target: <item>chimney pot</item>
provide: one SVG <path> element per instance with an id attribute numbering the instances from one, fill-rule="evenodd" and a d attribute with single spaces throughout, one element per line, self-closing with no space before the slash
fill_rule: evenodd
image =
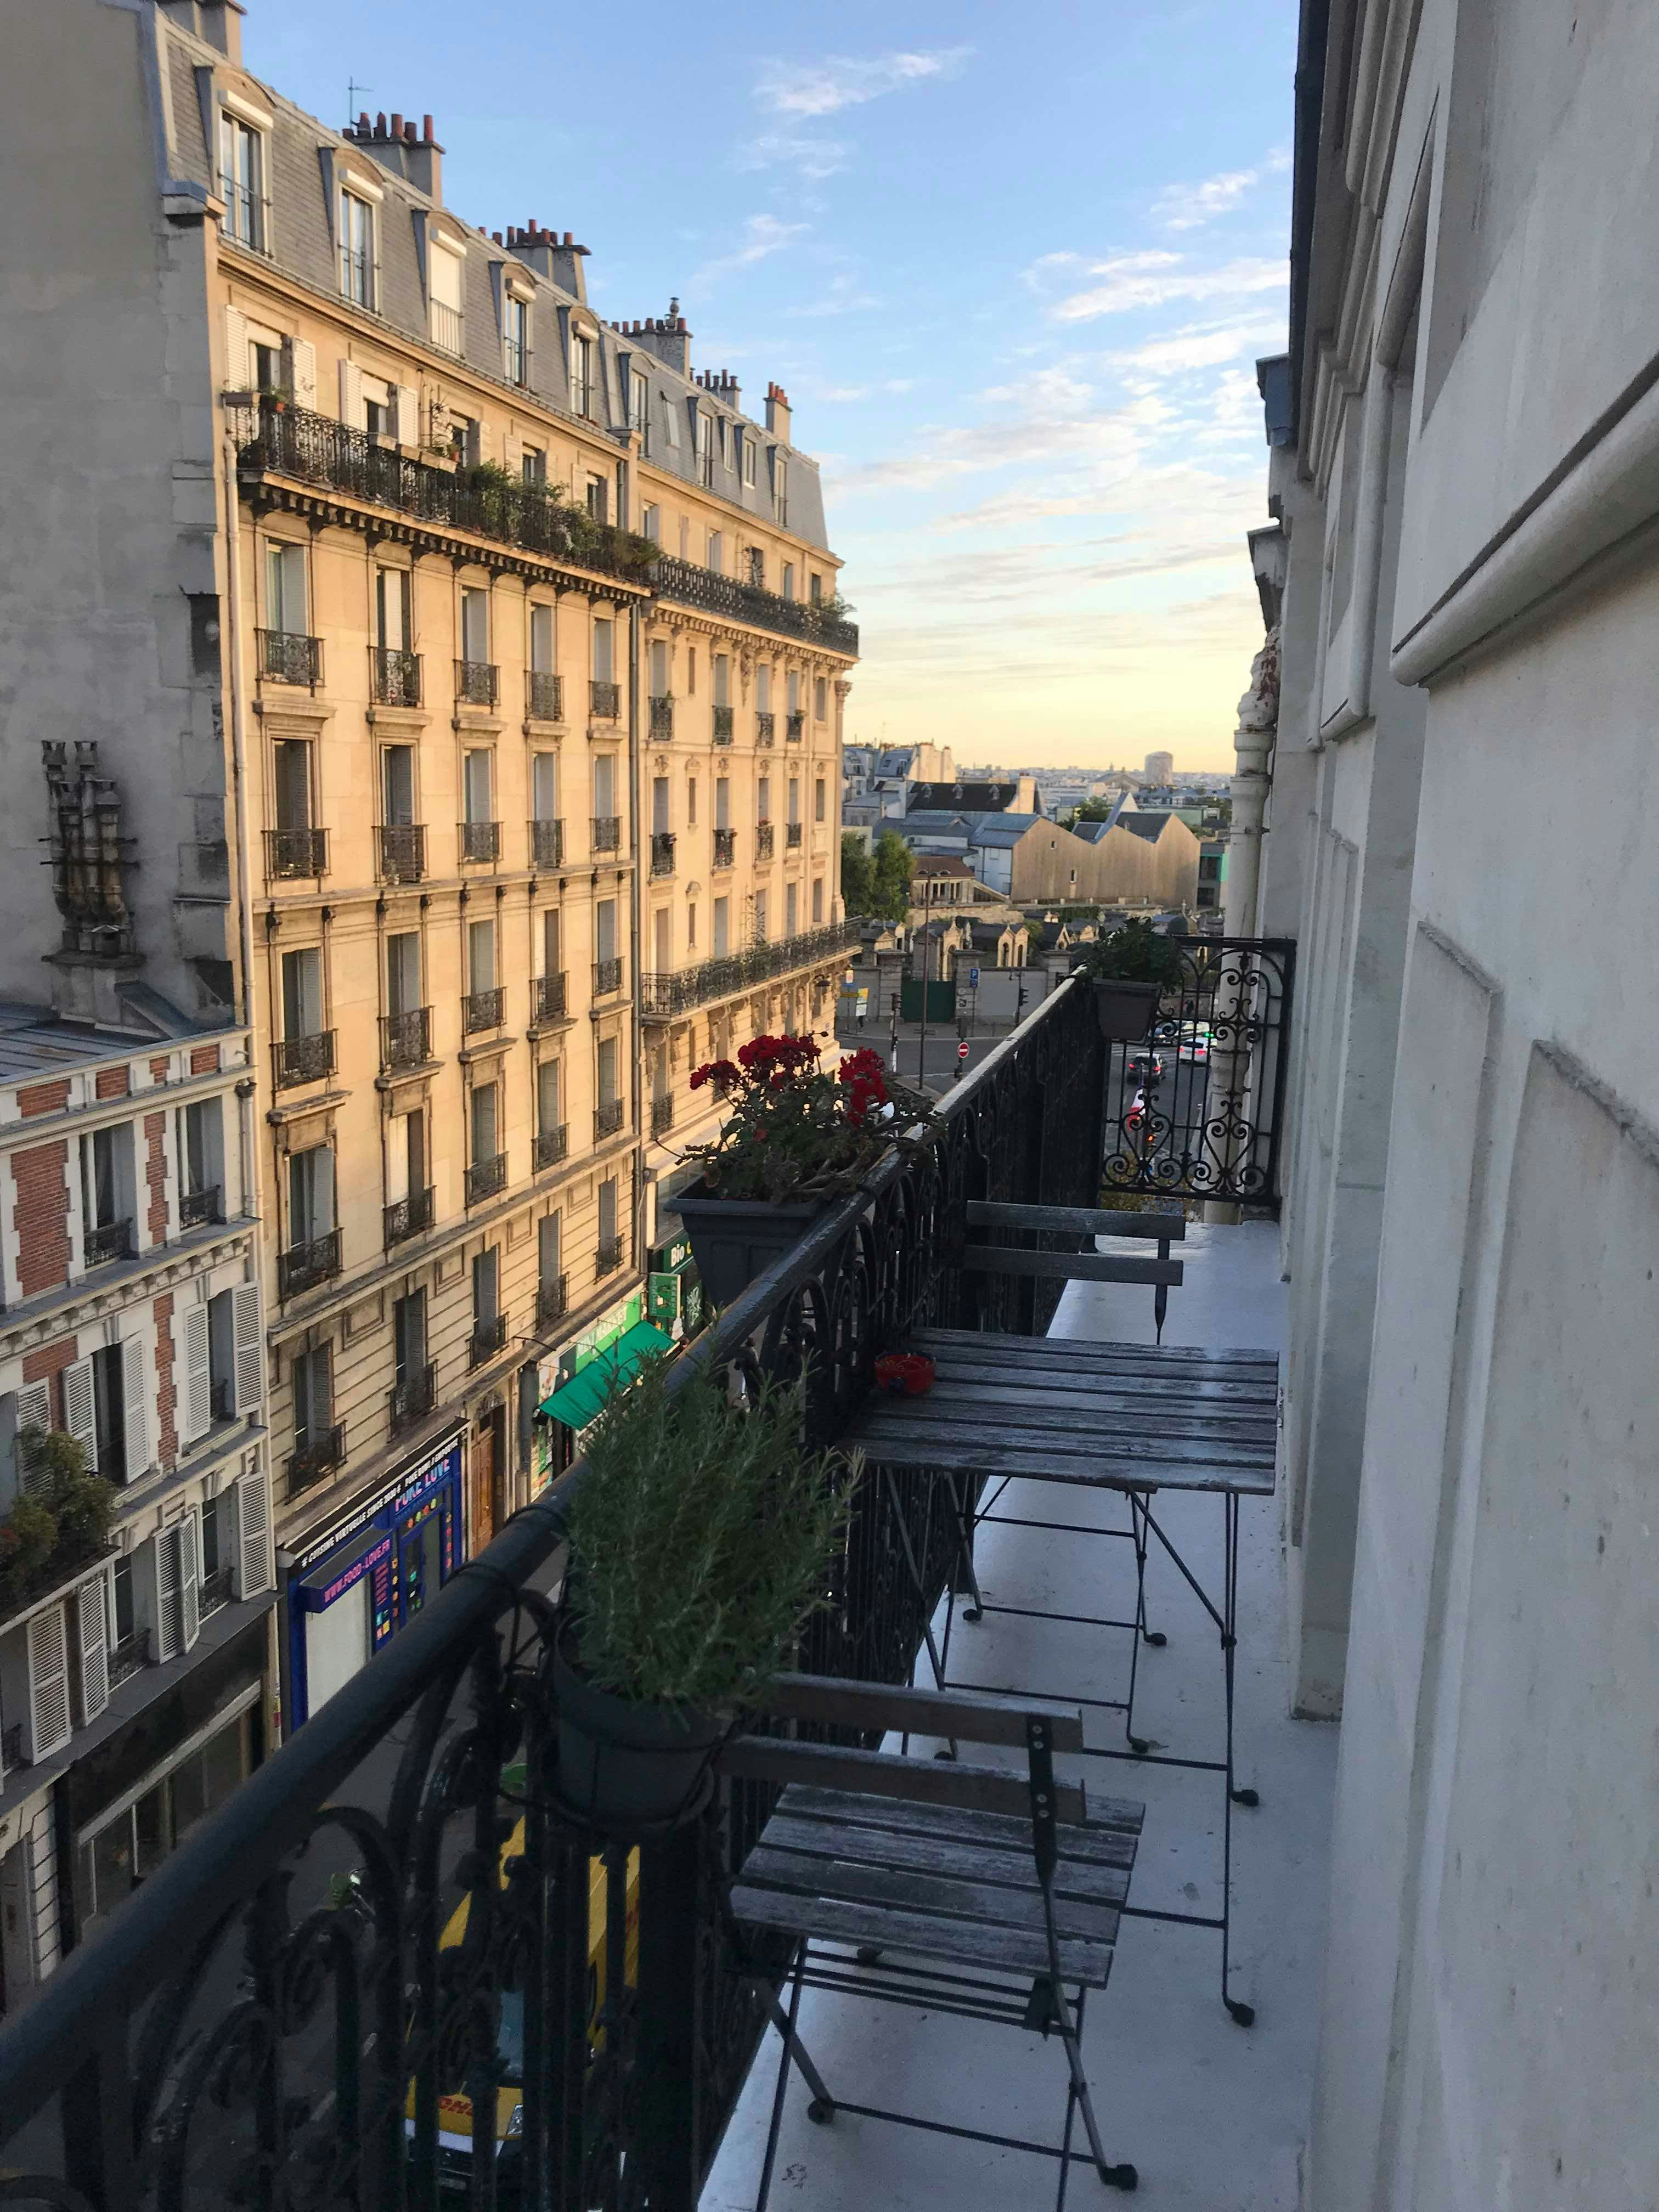
<path id="1" fill-rule="evenodd" d="M 358 129 L 361 135 L 367 137 L 370 131 L 370 119 L 368 111 L 361 111 L 358 121 Z"/>
<path id="2" fill-rule="evenodd" d="M 405 143 L 411 144 L 418 143 L 416 125 L 413 118 L 405 120 L 404 133 Z"/>
<path id="3" fill-rule="evenodd" d="M 491 234 L 494 240 L 498 246 L 504 243 L 501 231 L 497 230 Z"/>
<path id="4" fill-rule="evenodd" d="M 403 137 L 403 118 L 400 112 L 393 112 L 391 117 L 391 135 L 393 138 L 399 139 Z"/>
<path id="5" fill-rule="evenodd" d="M 431 114 L 427 113 L 422 116 L 422 136 L 424 142 L 431 142 L 434 136 L 434 119 Z"/>
<path id="6" fill-rule="evenodd" d="M 384 138 L 386 134 L 387 118 L 385 112 L 377 112 L 375 121 L 375 134 L 378 138 Z"/>
<path id="7" fill-rule="evenodd" d="M 572 246 L 574 243 L 573 234 L 567 229 L 563 234 L 562 244 L 568 248 Z"/>

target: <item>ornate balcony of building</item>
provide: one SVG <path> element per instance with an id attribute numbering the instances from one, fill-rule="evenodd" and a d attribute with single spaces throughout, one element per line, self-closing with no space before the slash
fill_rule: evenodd
<path id="1" fill-rule="evenodd" d="M 736 833 L 733 829 L 716 829 L 713 834 L 713 866 L 718 869 L 729 868 L 734 865 L 736 848 Z"/>
<path id="2" fill-rule="evenodd" d="M 421 1066 L 431 1058 L 431 1008 L 419 1007 L 380 1017 L 381 1066 L 386 1072 Z"/>
<path id="3" fill-rule="evenodd" d="M 384 1243 L 388 1248 L 426 1232 L 432 1226 L 434 1212 L 434 1187 L 429 1186 L 421 1191 L 410 1193 L 383 1208 Z"/>
<path id="4" fill-rule="evenodd" d="M 260 629 L 255 631 L 258 675 L 265 682 L 302 687 L 314 691 L 320 679 L 322 653 L 320 638 L 306 635 Z"/>
<path id="5" fill-rule="evenodd" d="M 421 654 L 398 648 L 371 647 L 371 696 L 374 704 L 416 709 L 422 704 L 422 662 Z"/>
<path id="6" fill-rule="evenodd" d="M 280 1090 L 320 1080 L 332 1074 L 335 1069 L 335 1031 L 327 1030 L 276 1040 L 273 1045 L 276 1087 Z"/>
<path id="7" fill-rule="evenodd" d="M 592 968 L 592 991 L 595 998 L 612 995 L 620 992 L 623 987 L 623 963 L 620 956 L 595 962 Z"/>
<path id="8" fill-rule="evenodd" d="M 88 1227 L 83 1235 L 85 1265 L 90 1268 L 128 1259 L 133 1255 L 133 1221 L 128 1217 Z"/>
<path id="9" fill-rule="evenodd" d="M 454 663 L 454 694 L 457 705 L 494 710 L 499 698 L 499 669 L 496 664 L 479 660 L 457 659 Z"/>
<path id="10" fill-rule="evenodd" d="M 802 843 L 803 833 L 803 825 L 798 819 L 786 823 L 786 849 L 793 850 L 799 848 Z"/>
<path id="11" fill-rule="evenodd" d="M 620 685 L 613 680 L 592 679 L 589 684 L 591 720 L 614 722 L 618 717 L 620 710 Z"/>
<path id="12" fill-rule="evenodd" d="M 799 743 L 803 740 L 805 719 L 804 709 L 787 714 L 786 720 L 786 742 L 790 743 Z"/>
<path id="13" fill-rule="evenodd" d="M 649 703 L 649 735 L 653 741 L 663 742 L 672 739 L 674 727 L 674 700 L 671 695 L 652 696 Z"/>
<path id="14" fill-rule="evenodd" d="M 621 817 L 614 815 L 591 817 L 591 849 L 595 854 L 619 853 L 621 846 Z"/>
<path id="15" fill-rule="evenodd" d="M 428 1361 L 397 1381 L 388 1392 L 388 1424 L 391 1435 L 398 1436 L 432 1414 L 435 1402 L 435 1363 Z"/>
<path id="16" fill-rule="evenodd" d="M 562 675 L 554 672 L 531 670 L 527 678 L 527 710 L 531 719 L 559 723 L 563 720 L 563 679 Z"/>
<path id="17" fill-rule="evenodd" d="M 756 857 L 757 861 L 769 861 L 774 857 L 775 836 L 773 824 L 768 820 L 757 823 L 756 833 Z"/>
<path id="18" fill-rule="evenodd" d="M 538 1024 L 557 1022 L 568 1018 L 568 972 L 559 971 L 532 979 L 532 1021 Z"/>
<path id="19" fill-rule="evenodd" d="M 538 1326 L 544 1328 L 551 1327 L 564 1318 L 568 1308 L 568 1273 L 561 1273 L 540 1282 L 538 1288 L 536 1315 Z"/>
<path id="20" fill-rule="evenodd" d="M 623 1127 L 624 1103 L 619 1098 L 600 1101 L 594 1111 L 595 1141 L 602 1141 L 619 1133 Z"/>
<path id="21" fill-rule="evenodd" d="M 459 357 L 465 355 L 465 324 L 462 310 L 434 300 L 429 302 L 429 336 L 434 345 L 454 356 Z"/>
<path id="22" fill-rule="evenodd" d="M 470 1036 L 501 1026 L 504 1018 L 505 988 L 500 986 L 463 995 L 462 1003 L 462 1035 Z"/>
<path id="23" fill-rule="evenodd" d="M 675 872 L 676 836 L 673 832 L 654 831 L 651 836 L 650 873 L 653 878 L 671 877 Z"/>
<path id="24" fill-rule="evenodd" d="M 732 744 L 734 731 L 734 709 L 729 705 L 716 705 L 713 708 L 713 743 L 717 746 L 726 747 Z"/>
<path id="25" fill-rule="evenodd" d="M 556 869 L 564 864 L 564 826 L 562 819 L 532 819 L 528 825 L 531 864 L 537 868 Z"/>
<path id="26" fill-rule="evenodd" d="M 641 1012 L 645 1020 L 672 1019 L 702 1005 L 741 994 L 772 979 L 820 964 L 856 947 L 861 940 L 857 923 L 845 921 L 814 928 L 772 943 L 757 943 L 739 952 L 717 956 L 674 972 L 643 972 L 640 978 Z"/>
<path id="27" fill-rule="evenodd" d="M 620 1237 L 599 1240 L 596 1249 L 595 1272 L 597 1278 L 601 1278 L 617 1270 L 623 1264 L 624 1247 Z"/>
<path id="28" fill-rule="evenodd" d="M 285 1473 L 288 1493 L 290 1497 L 304 1491 L 343 1463 L 345 1455 L 346 1425 L 337 1422 L 321 1430 L 287 1458 Z"/>
<path id="29" fill-rule="evenodd" d="M 222 1188 L 217 1183 L 192 1191 L 181 1192 L 179 1200 L 179 1219 L 181 1231 L 197 1228 L 221 1222 L 224 1219 Z"/>
<path id="30" fill-rule="evenodd" d="M 783 636 L 815 644 L 836 655 L 856 658 L 859 652 L 859 629 L 830 605 L 783 598 L 762 587 L 665 555 L 658 559 L 651 575 L 659 598 Z"/>
<path id="31" fill-rule="evenodd" d="M 425 828 L 421 823 L 379 824 L 376 833 L 379 853 L 379 869 L 381 878 L 387 882 L 400 884 L 419 883 L 425 875 Z"/>
<path id="32" fill-rule="evenodd" d="M 507 1316 L 503 1311 L 476 1322 L 469 1340 L 469 1366 L 475 1368 L 486 1363 L 504 1349 L 507 1335 Z"/>
<path id="33" fill-rule="evenodd" d="M 468 820 L 458 824 L 458 850 L 463 864 L 492 864 L 500 858 L 501 825 L 497 821 Z"/>
<path id="34" fill-rule="evenodd" d="M 539 1171 L 562 1164 L 568 1154 L 568 1128 L 567 1123 L 537 1130 L 533 1140 L 533 1163 L 535 1170 Z"/>
<path id="35" fill-rule="evenodd" d="M 321 1235 L 294 1244 L 278 1255 L 278 1295 L 283 1299 L 296 1296 L 338 1275 L 342 1271 L 342 1231 L 337 1227 Z"/>
<path id="36" fill-rule="evenodd" d="M 772 749 L 775 739 L 775 714 L 770 710 L 758 710 L 756 716 L 756 744 L 757 749 Z"/>
<path id="37" fill-rule="evenodd" d="M 149 1629 L 136 1629 L 110 1646 L 107 1662 L 107 1686 L 112 1692 L 149 1663 L 152 1639 Z"/>
<path id="38" fill-rule="evenodd" d="M 504 1189 L 507 1181 L 507 1155 L 504 1152 L 477 1160 L 466 1166 L 465 1179 L 465 1203 L 470 1206 L 480 1203 Z"/>
<path id="39" fill-rule="evenodd" d="M 264 833 L 267 876 L 274 880 L 319 879 L 328 872 L 328 832 L 324 829 L 307 827 L 269 829 Z"/>
<path id="40" fill-rule="evenodd" d="M 672 1091 L 653 1096 L 650 1103 L 650 1124 L 653 1139 L 661 1138 L 673 1128 L 675 1115 L 675 1101 Z"/>

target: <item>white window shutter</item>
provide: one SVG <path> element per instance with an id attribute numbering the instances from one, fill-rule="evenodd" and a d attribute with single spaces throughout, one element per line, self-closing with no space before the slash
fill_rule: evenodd
<path id="1" fill-rule="evenodd" d="M 260 1401 L 263 1376 L 263 1363 L 258 1287 L 246 1283 L 232 1290 L 232 1308 L 234 1320 L 235 1408 L 239 1415 L 256 1412 Z"/>
<path id="2" fill-rule="evenodd" d="M 308 342 L 294 337 L 285 342 L 292 392 L 296 403 L 311 409 L 315 409 L 317 398 L 316 362 L 315 348 Z"/>
<path id="3" fill-rule="evenodd" d="M 395 388 L 395 434 L 397 442 L 402 446 L 416 447 L 421 443 L 418 391 L 412 386 L 399 384 Z"/>
<path id="4" fill-rule="evenodd" d="M 162 1662 L 174 1658 L 183 1648 L 179 1549 L 180 1523 L 159 1533 L 155 1540 L 157 1601 L 157 1657 Z"/>
<path id="5" fill-rule="evenodd" d="M 339 403 L 338 419 L 349 427 L 362 428 L 364 418 L 362 370 L 356 364 L 342 356 L 338 363 Z"/>
<path id="6" fill-rule="evenodd" d="M 178 1528 L 183 1648 L 187 1650 L 194 1646 L 199 1632 L 199 1524 L 198 1513 L 193 1510 L 185 1514 Z"/>
<path id="7" fill-rule="evenodd" d="M 337 1224 L 335 1208 L 335 1158 L 331 1148 L 322 1148 L 318 1158 L 315 1183 L 317 1214 L 317 1236 L 327 1235 Z"/>
<path id="8" fill-rule="evenodd" d="M 19 1492 L 26 1493 L 40 1486 L 40 1469 L 39 1459 L 27 1451 L 21 1440 L 26 1431 L 50 1431 L 52 1426 L 51 1388 L 48 1382 L 21 1384 L 15 1394 L 16 1472 Z"/>
<path id="9" fill-rule="evenodd" d="M 82 1586 L 77 1594 L 80 1665 L 80 1723 L 84 1726 L 103 1711 L 108 1700 L 107 1627 L 105 1584 L 101 1579 Z"/>
<path id="10" fill-rule="evenodd" d="M 73 1361 L 64 1371 L 63 1379 L 66 1430 L 82 1446 L 88 1471 L 97 1471 L 95 1407 L 91 1358 Z"/>
<path id="11" fill-rule="evenodd" d="M 473 435 L 474 449 L 469 459 L 475 465 L 487 464 L 491 460 L 494 435 L 493 428 L 487 419 L 481 416 L 476 419 Z"/>
<path id="12" fill-rule="evenodd" d="M 204 1434 L 211 1423 L 209 1316 L 206 1305 L 198 1304 L 184 1309 L 184 1352 L 185 1366 L 183 1405 L 185 1439 L 189 1442 Z"/>
<path id="13" fill-rule="evenodd" d="M 139 1479 L 149 1467 L 151 1459 L 148 1411 L 153 1364 L 146 1336 L 138 1335 L 123 1340 L 121 1346 L 125 1477 L 129 1484 Z"/>
<path id="14" fill-rule="evenodd" d="M 261 1468 L 240 1477 L 236 1483 L 239 1577 L 238 1595 L 246 1599 L 269 1589 L 274 1578 L 270 1555 L 270 1503 L 267 1479 Z"/>
<path id="15" fill-rule="evenodd" d="M 228 303 L 224 309 L 224 374 L 227 388 L 238 391 L 246 389 L 252 385 L 252 369 L 248 327 L 246 317 Z"/>
<path id="16" fill-rule="evenodd" d="M 521 477 L 523 459 L 523 440 L 507 432 L 502 435 L 502 465 L 515 481 Z"/>
<path id="17" fill-rule="evenodd" d="M 27 1756 L 34 1763 L 69 1741 L 72 1729 L 69 1695 L 64 1608 L 61 1604 L 52 1606 L 29 1620 L 27 1633 L 29 1700 Z"/>

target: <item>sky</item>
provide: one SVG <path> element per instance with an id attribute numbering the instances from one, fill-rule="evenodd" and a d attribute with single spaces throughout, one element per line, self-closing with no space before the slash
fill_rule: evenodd
<path id="1" fill-rule="evenodd" d="M 1253 362 L 1285 347 L 1295 0 L 1096 0 L 1086 5 L 851 3 L 810 9 L 736 0 L 701 10 L 660 0 L 575 9 L 509 0 L 250 0 L 243 32 L 247 67 L 337 127 L 358 108 L 434 114 L 448 205 L 486 230 L 535 219 L 587 245 L 589 301 L 608 319 L 659 314 L 678 296 L 696 369 L 731 370 L 755 415 L 774 379 L 790 394 L 793 441 L 821 462 L 831 542 L 863 638 L 845 726 L 849 741 L 949 743 L 959 763 L 1139 765 L 1149 750 L 1171 750 L 1179 769 L 1230 767 L 1236 709 L 1262 634 L 1244 532 L 1266 519 L 1267 454 Z"/>

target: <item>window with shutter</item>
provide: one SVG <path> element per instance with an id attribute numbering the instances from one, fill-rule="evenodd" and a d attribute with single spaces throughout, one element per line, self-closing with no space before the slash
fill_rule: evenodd
<path id="1" fill-rule="evenodd" d="M 284 341 L 289 363 L 288 382 L 296 403 L 309 409 L 315 410 L 317 395 L 315 347 L 308 342 L 294 337 Z"/>
<path id="2" fill-rule="evenodd" d="M 256 1412 L 259 1404 L 262 1382 L 262 1352 L 260 1341 L 258 1292 L 256 1285 L 246 1284 L 233 1289 L 232 1298 L 234 1333 L 234 1405 L 239 1415 Z"/>
<path id="3" fill-rule="evenodd" d="M 33 1764 L 68 1742 L 71 1733 L 68 1680 L 65 1613 L 63 1605 L 54 1605 L 31 1619 L 27 1630 L 29 1698 L 27 1758 Z"/>
<path id="4" fill-rule="evenodd" d="M 274 1577 L 270 1559 L 269 1489 L 264 1474 L 258 1468 L 238 1479 L 235 1486 L 237 1520 L 238 1595 L 246 1599 L 269 1589 Z"/>
<path id="5" fill-rule="evenodd" d="M 176 1657 L 183 1648 L 179 1527 L 159 1533 L 154 1542 L 156 1583 L 157 1658 L 162 1662 Z"/>
<path id="6" fill-rule="evenodd" d="M 184 1381 L 183 1416 L 185 1440 L 190 1442 L 204 1434 L 211 1424 L 211 1395 L 210 1317 L 206 1304 L 198 1304 L 184 1309 Z"/>
<path id="7" fill-rule="evenodd" d="M 178 1534 L 181 1604 L 185 1650 L 192 1648 L 199 1632 L 200 1567 L 199 1516 L 194 1510 L 188 1512 L 179 1525 Z"/>
<path id="8" fill-rule="evenodd" d="M 37 1431 L 43 1436 L 53 1427 L 50 1382 L 41 1382 L 21 1385 L 15 1395 L 15 1463 L 18 1488 L 26 1494 L 39 1486 L 42 1474 L 38 1451 L 32 1453 L 22 1442 L 26 1435 Z"/>
<path id="9" fill-rule="evenodd" d="M 107 1631 L 105 1583 L 101 1579 L 86 1585 L 76 1594 L 79 1635 L 79 1720 L 83 1727 L 102 1712 L 108 1700 Z"/>
<path id="10" fill-rule="evenodd" d="M 143 1335 L 124 1340 L 120 1345 L 125 1480 L 129 1484 L 141 1479 L 151 1464 L 148 1409 L 153 1369 L 148 1343 Z"/>
<path id="11" fill-rule="evenodd" d="M 63 1371 L 65 1429 L 82 1446 L 88 1471 L 97 1471 L 98 1462 L 94 1391 L 92 1359 L 88 1357 L 74 1362 Z"/>

